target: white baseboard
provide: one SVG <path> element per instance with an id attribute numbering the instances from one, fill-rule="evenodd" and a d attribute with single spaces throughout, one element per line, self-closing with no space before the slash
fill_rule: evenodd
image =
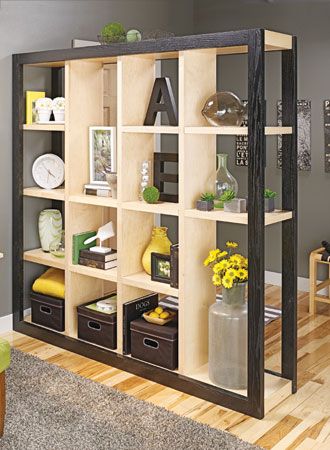
<path id="1" fill-rule="evenodd" d="M 266 271 L 265 274 L 265 283 L 274 285 L 275 286 L 281 286 L 282 284 L 282 275 L 281 273 Z M 298 276 L 298 281 L 297 283 L 299 292 L 300 291 L 305 292 L 309 292 L 309 278 L 299 277 Z M 328 291 L 327 288 L 324 289 L 318 292 L 319 294 L 324 295 L 328 295 Z M 318 281 L 319 283 L 322 281 Z"/>
<path id="2" fill-rule="evenodd" d="M 12 331 L 13 327 L 13 316 L 14 315 L 10 314 L 9 315 L 1 317 L 0 318 L 0 334 L 10 332 L 8 331 Z"/>
<path id="3" fill-rule="evenodd" d="M 9 314 L 9 315 L 1 317 L 0 318 L 0 334 L 3 334 L 9 332 L 13 330 L 13 314 Z M 24 310 L 24 317 L 31 315 L 31 308 L 27 308 L 29 309 Z"/>

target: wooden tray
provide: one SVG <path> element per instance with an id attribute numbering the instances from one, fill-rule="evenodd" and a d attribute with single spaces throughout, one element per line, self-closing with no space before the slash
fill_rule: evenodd
<path id="1" fill-rule="evenodd" d="M 143 318 L 148 322 L 154 324 L 160 325 L 164 325 L 170 322 L 176 317 L 177 313 L 173 311 L 168 310 L 164 310 L 164 312 L 167 312 L 171 315 L 166 319 L 156 318 L 148 316 L 150 315 L 148 314 L 154 310 L 151 310 L 143 314 Z"/>

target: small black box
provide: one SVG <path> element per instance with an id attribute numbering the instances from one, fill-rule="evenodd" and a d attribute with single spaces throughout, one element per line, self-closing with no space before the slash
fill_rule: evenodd
<path id="1" fill-rule="evenodd" d="M 87 306 L 97 302 L 98 300 L 93 301 L 77 307 L 78 315 L 78 338 L 113 350 L 117 348 L 117 314 L 115 313 L 109 314 L 97 311 L 87 308 Z"/>
<path id="2" fill-rule="evenodd" d="M 31 292 L 30 296 L 31 302 L 32 318 L 32 322 L 49 328 L 58 331 L 63 332 L 65 329 L 65 310 L 64 305 L 65 303 L 63 299 L 56 298 L 33 292 Z"/>
<path id="3" fill-rule="evenodd" d="M 140 318 L 131 322 L 130 326 L 131 332 L 131 353 L 132 357 L 172 370 L 175 370 L 178 366 L 178 323 L 176 319 L 164 325 L 158 325 L 149 323 L 142 318 Z"/>

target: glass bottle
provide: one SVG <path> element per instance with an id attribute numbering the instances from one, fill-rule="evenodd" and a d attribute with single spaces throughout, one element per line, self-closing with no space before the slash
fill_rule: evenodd
<path id="1" fill-rule="evenodd" d="M 217 167 L 215 187 L 215 196 L 217 200 L 226 190 L 230 189 L 234 191 L 237 196 L 238 190 L 238 185 L 237 181 L 234 177 L 229 171 L 227 167 L 227 162 L 228 154 L 217 154 Z M 223 208 L 223 202 L 218 200 L 214 203 L 216 208 Z"/>
<path id="2" fill-rule="evenodd" d="M 141 169 L 140 174 L 141 172 L 141 179 L 139 189 L 139 200 L 143 201 L 143 191 L 144 191 L 146 187 L 152 186 L 152 168 L 151 161 L 145 160 L 141 162 Z"/>
<path id="3" fill-rule="evenodd" d="M 247 389 L 247 341 L 248 337 L 247 328 L 247 303 L 245 299 L 246 283 L 242 283 L 233 286 L 231 289 L 222 288 L 222 298 L 217 298 L 216 303 L 212 304 L 209 309 L 209 377 L 212 382 L 217 385 L 227 389 Z"/>
<path id="4" fill-rule="evenodd" d="M 152 231 L 152 235 L 151 240 L 143 254 L 142 259 L 142 264 L 145 271 L 151 276 L 151 253 L 154 252 L 164 254 L 170 254 L 170 247 L 172 244 L 167 235 L 168 227 L 154 227 Z"/>

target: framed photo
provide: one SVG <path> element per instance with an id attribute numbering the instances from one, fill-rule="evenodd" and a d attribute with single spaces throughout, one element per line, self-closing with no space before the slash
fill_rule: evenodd
<path id="1" fill-rule="evenodd" d="M 93 126 L 95 127 L 89 127 L 89 142 L 90 164 L 90 184 L 107 185 L 106 176 L 105 177 L 106 172 L 116 172 L 116 127 Z"/>
<path id="2" fill-rule="evenodd" d="M 170 284 L 170 274 L 171 270 L 170 255 L 168 255 L 152 252 L 151 255 L 151 280 Z"/>

